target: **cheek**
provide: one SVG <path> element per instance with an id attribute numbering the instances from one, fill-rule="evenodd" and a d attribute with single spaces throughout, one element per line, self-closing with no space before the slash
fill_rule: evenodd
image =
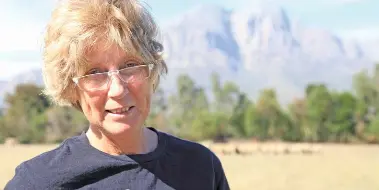
<path id="1" fill-rule="evenodd" d="M 147 115 L 149 111 L 150 107 L 151 90 L 148 83 L 143 83 L 145 84 L 139 84 L 131 85 L 129 88 L 135 98 L 137 105 L 138 109 L 145 115 Z"/>
<path id="2" fill-rule="evenodd" d="M 90 122 L 94 123 L 98 123 L 100 121 L 104 111 L 104 98 L 96 94 L 83 94 L 85 93 L 81 94 L 80 99 L 81 106 L 84 113 Z"/>

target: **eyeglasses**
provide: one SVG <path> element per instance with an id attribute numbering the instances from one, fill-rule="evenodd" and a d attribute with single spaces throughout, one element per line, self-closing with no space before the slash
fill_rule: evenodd
<path id="1" fill-rule="evenodd" d="M 106 89 L 108 87 L 111 80 L 111 75 L 113 74 L 117 74 L 118 76 L 123 82 L 128 83 L 134 83 L 143 81 L 149 78 L 153 65 L 152 63 L 149 64 L 139 65 L 125 68 L 117 70 L 105 72 L 86 75 L 79 77 L 75 77 L 72 79 L 80 89 L 88 91 L 94 91 Z"/>

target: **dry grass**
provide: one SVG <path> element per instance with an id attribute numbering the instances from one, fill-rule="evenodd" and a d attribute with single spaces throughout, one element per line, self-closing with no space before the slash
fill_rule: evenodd
<path id="1" fill-rule="evenodd" d="M 223 164 L 232 189 L 241 190 L 259 189 L 260 190 L 325 190 L 329 189 L 338 190 L 379 190 L 379 146 L 355 145 L 348 146 L 338 145 L 322 145 L 322 152 L 313 155 L 293 154 L 284 155 L 262 154 L 256 153 L 248 156 L 226 155 L 220 155 Z M 1 158 L 0 183 L 0 189 L 14 174 L 14 168 L 21 162 L 47 150 L 54 148 L 54 145 L 43 145 L 25 146 L 17 145 L 13 147 L 9 146 L 0 145 Z"/>
<path id="2" fill-rule="evenodd" d="M 13 145 L 15 146 L 9 145 L 0 145 L 0 150 L 1 154 L 0 161 L 1 165 L 0 176 L 0 188 L 3 188 L 8 181 L 13 177 L 14 173 L 15 167 L 23 161 L 31 158 L 39 154 L 48 150 L 50 150 L 56 147 L 56 145 Z"/>

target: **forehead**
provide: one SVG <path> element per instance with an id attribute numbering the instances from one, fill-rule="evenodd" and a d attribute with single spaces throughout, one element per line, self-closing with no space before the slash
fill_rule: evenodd
<path id="1" fill-rule="evenodd" d="M 117 45 L 116 44 L 112 44 L 107 46 L 104 42 L 100 42 L 100 43 L 95 46 L 97 47 L 92 48 L 86 55 L 86 57 L 90 64 L 112 63 L 118 62 L 127 58 L 127 57 L 131 57 L 133 55 L 128 55 L 124 50 Z"/>

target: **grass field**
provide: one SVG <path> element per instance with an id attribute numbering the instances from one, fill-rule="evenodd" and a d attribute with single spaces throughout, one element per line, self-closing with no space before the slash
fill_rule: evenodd
<path id="1" fill-rule="evenodd" d="M 302 154 L 272 155 L 274 154 L 255 154 L 243 156 L 239 155 L 219 155 L 225 169 L 231 188 L 237 190 L 332 190 L 379 190 L 379 146 L 357 145 L 322 145 L 322 149 L 319 153 L 306 155 Z M 2 189 L 7 181 L 14 175 L 14 169 L 19 163 L 36 155 L 44 151 L 54 148 L 56 146 L 40 145 L 24 146 L 18 145 L 13 147 L 11 146 L 0 145 L 1 158 L 0 159 L 1 166 L 0 173 L 0 188 Z"/>

